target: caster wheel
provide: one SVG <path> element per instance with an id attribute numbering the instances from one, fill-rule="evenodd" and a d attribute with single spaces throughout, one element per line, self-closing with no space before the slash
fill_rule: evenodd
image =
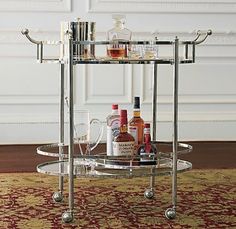
<path id="1" fill-rule="evenodd" d="M 65 223 L 71 223 L 73 220 L 73 213 L 69 211 L 67 211 L 63 213 L 62 216 L 62 221 Z"/>
<path id="2" fill-rule="evenodd" d="M 61 192 L 55 192 L 52 197 L 55 202 L 62 202 L 63 198 L 63 196 Z"/>
<path id="3" fill-rule="evenodd" d="M 176 213 L 175 209 L 171 208 L 169 208 L 165 211 L 165 215 L 167 219 L 175 219 L 176 215 Z"/>
<path id="4" fill-rule="evenodd" d="M 151 189 L 147 189 L 146 191 L 145 189 L 144 196 L 144 197 L 148 199 L 152 199 L 154 196 L 154 191 Z"/>

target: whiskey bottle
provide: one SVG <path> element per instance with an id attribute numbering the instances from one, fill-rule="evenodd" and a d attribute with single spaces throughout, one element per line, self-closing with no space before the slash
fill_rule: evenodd
<path id="1" fill-rule="evenodd" d="M 106 121 L 107 119 L 107 154 L 108 156 L 112 156 L 113 154 L 113 146 L 112 146 L 114 138 L 115 137 L 119 134 L 120 122 L 120 116 L 118 112 L 118 106 L 117 104 L 113 104 L 112 107 L 112 111 L 110 115 L 108 115 Z"/>
<path id="2" fill-rule="evenodd" d="M 132 156 L 134 152 L 134 140 L 133 136 L 128 133 L 127 130 L 127 110 L 121 110 L 120 113 L 120 133 L 114 138 L 113 145 L 113 155 L 116 156 Z"/>
<path id="3" fill-rule="evenodd" d="M 143 144 L 143 137 L 144 131 L 143 133 L 144 125 L 144 120 L 141 118 L 140 113 L 140 98 L 138 97 L 134 97 L 134 103 L 133 116 L 129 122 L 129 133 L 134 137 L 135 141 L 135 149 L 137 149 L 139 145 Z"/>
<path id="4" fill-rule="evenodd" d="M 156 158 L 157 150 L 155 146 L 151 143 L 150 129 L 150 125 L 149 123 L 145 123 L 144 128 L 144 144 L 140 146 L 138 150 L 139 162 L 140 165 L 153 165 L 157 164 L 156 162 Z"/>

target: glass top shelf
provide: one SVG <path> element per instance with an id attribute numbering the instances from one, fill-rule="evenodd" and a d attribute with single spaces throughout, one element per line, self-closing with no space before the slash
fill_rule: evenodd
<path id="1" fill-rule="evenodd" d="M 106 57 L 97 57 L 99 58 L 89 59 L 80 59 L 74 58 L 73 63 L 76 64 L 154 64 L 152 63 L 161 64 L 173 64 L 174 62 L 174 60 L 170 58 L 165 58 L 147 59 L 141 59 L 143 58 L 137 59 L 124 58 L 122 59 L 110 59 Z M 193 63 L 193 60 L 191 59 L 181 59 L 180 62 L 182 64 Z"/>
<path id="2" fill-rule="evenodd" d="M 168 40 L 132 40 L 128 41 L 124 40 L 110 40 L 112 41 L 104 40 L 99 40 L 97 41 L 73 41 L 73 44 L 82 45 L 100 45 L 117 44 L 135 45 L 173 45 L 174 43 L 174 41 Z M 195 41 L 180 41 L 178 42 L 182 45 L 191 45 L 195 44 Z"/>
<path id="3" fill-rule="evenodd" d="M 121 177 L 128 178 L 135 177 L 156 176 L 167 175 L 171 175 L 173 171 L 172 168 L 172 159 L 161 159 L 157 165 L 147 165 L 143 166 L 137 165 L 122 165 L 116 164 L 104 163 L 105 161 L 93 159 L 83 159 L 75 159 L 74 162 L 73 175 L 79 177 L 97 177 L 112 178 L 110 177 L 117 178 Z M 46 162 L 41 164 L 37 166 L 37 171 L 41 173 L 51 175 L 55 175 L 68 176 L 69 164 L 67 160 L 62 161 L 58 161 Z M 179 160 L 177 162 L 177 172 L 183 172 L 191 169 L 192 165 L 189 161 Z"/>

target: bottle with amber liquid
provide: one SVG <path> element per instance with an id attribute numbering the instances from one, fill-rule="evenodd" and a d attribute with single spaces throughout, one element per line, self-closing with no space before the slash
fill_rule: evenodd
<path id="1" fill-rule="evenodd" d="M 127 123 L 127 110 L 120 110 L 120 131 L 118 135 L 114 138 L 113 143 L 113 155 L 116 156 L 132 156 L 134 152 L 134 140 L 133 136 L 128 133 L 127 130 L 128 130 Z"/>
<path id="2" fill-rule="evenodd" d="M 143 133 L 144 127 L 144 121 L 141 117 L 140 114 L 140 97 L 134 97 L 134 101 L 133 116 L 129 122 L 129 133 L 134 137 L 135 141 L 135 149 L 137 149 L 142 143 L 143 145 L 143 137 L 144 131 Z"/>
<path id="3" fill-rule="evenodd" d="M 149 123 L 145 123 L 144 128 L 144 144 L 140 146 L 138 150 L 139 162 L 140 165 L 155 165 L 157 164 L 156 161 L 157 148 L 151 142 L 150 129 L 150 125 Z"/>

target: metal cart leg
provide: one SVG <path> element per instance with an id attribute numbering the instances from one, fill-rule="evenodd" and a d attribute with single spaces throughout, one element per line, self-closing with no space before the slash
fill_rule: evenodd
<path id="1" fill-rule="evenodd" d="M 179 66 L 179 41 L 178 37 L 175 38 L 174 49 L 174 62 L 173 83 L 173 147 L 172 168 L 172 208 L 167 209 L 165 212 L 165 216 L 169 219 L 174 219 L 176 216 L 177 195 L 177 163 L 178 157 L 177 159 L 178 143 L 178 86 Z"/>
<path id="2" fill-rule="evenodd" d="M 73 217 L 74 205 L 74 175 L 73 171 L 74 165 L 74 127 L 73 129 L 74 124 L 74 120 L 73 95 L 73 42 L 72 35 L 68 34 L 69 37 L 68 42 L 68 57 L 69 55 L 68 62 L 68 82 L 69 102 L 69 142 L 68 163 L 68 179 L 69 185 L 69 210 L 63 213 L 62 215 L 62 219 L 65 223 L 69 223 L 73 221 L 74 215 Z"/>
<path id="3" fill-rule="evenodd" d="M 155 62 L 154 66 L 153 79 L 152 86 L 153 84 L 152 104 L 152 121 L 153 125 L 152 132 L 152 137 L 153 141 L 156 141 L 156 125 L 157 116 L 156 118 L 157 104 L 157 65 Z M 151 199 L 154 197 L 155 189 L 154 191 L 155 181 L 155 177 L 153 174 L 150 178 L 150 188 L 145 190 L 144 194 L 145 198 L 150 199 Z M 155 170 L 154 168 L 151 168 L 151 172 L 152 174 L 156 171 Z"/>
<path id="4" fill-rule="evenodd" d="M 65 158 L 63 158 L 64 134 L 64 64 L 60 64 L 60 109 L 59 126 L 60 130 L 59 135 L 59 161 L 61 161 Z M 63 180 L 64 180 L 62 175 L 59 175 L 59 184 L 58 191 L 53 193 L 53 200 L 56 202 L 61 202 L 63 199 Z M 61 174 L 64 170 L 64 166 L 63 164 L 59 164 L 59 174 Z"/>

